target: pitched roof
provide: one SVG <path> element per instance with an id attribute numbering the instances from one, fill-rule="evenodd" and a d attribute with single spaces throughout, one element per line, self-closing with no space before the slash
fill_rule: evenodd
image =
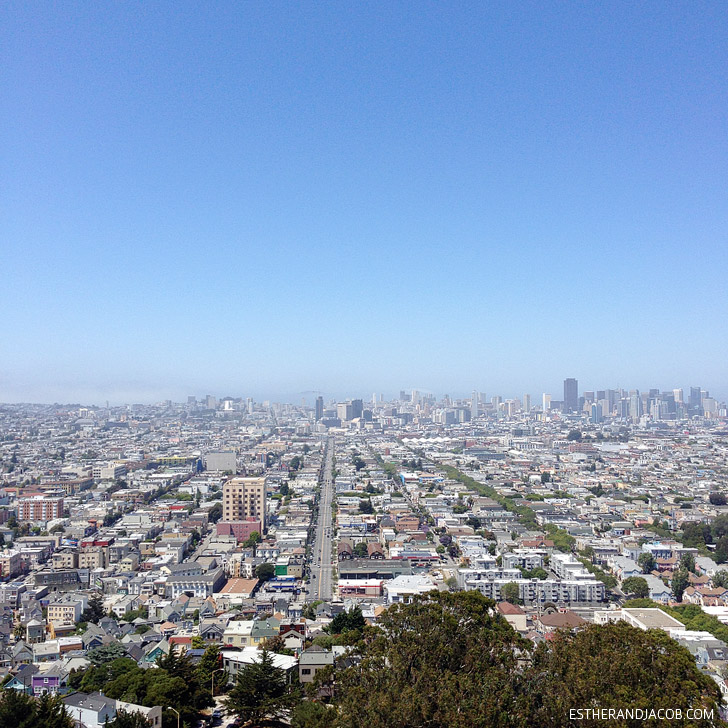
<path id="1" fill-rule="evenodd" d="M 547 614 L 542 615 L 538 618 L 542 625 L 554 628 L 574 628 L 588 624 L 582 617 L 571 611 L 561 613 Z"/>
<path id="2" fill-rule="evenodd" d="M 504 615 L 526 615 L 525 611 L 519 607 L 519 606 L 506 601 L 497 603 L 497 608 L 500 613 Z"/>

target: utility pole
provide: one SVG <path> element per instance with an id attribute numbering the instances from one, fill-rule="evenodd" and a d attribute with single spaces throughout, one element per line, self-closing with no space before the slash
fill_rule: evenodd
<path id="1" fill-rule="evenodd" d="M 177 716 L 177 728 L 180 728 L 180 713 L 178 710 L 171 706 L 169 706 L 169 709 L 175 712 Z"/>
<path id="2" fill-rule="evenodd" d="M 214 674 L 217 672 L 225 671 L 225 670 L 224 666 L 223 668 L 219 668 L 211 672 L 211 694 L 214 700 Z"/>

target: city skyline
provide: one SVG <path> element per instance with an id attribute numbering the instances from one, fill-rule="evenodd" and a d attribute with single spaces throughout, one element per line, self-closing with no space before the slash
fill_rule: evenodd
<path id="1" fill-rule="evenodd" d="M 296 406 L 302 405 L 315 411 L 317 420 L 321 418 L 323 407 L 346 403 L 359 403 L 358 417 L 361 413 L 361 402 L 366 406 L 401 401 L 409 402 L 414 393 L 424 401 L 442 403 L 447 399 L 467 405 L 477 399 L 478 403 L 490 405 L 496 400 L 503 402 L 515 401 L 527 405 L 527 409 L 555 409 L 566 414 L 579 412 L 577 405 L 586 401 L 597 403 L 607 395 L 612 397 L 627 396 L 636 392 L 643 398 L 654 394 L 671 395 L 687 405 L 695 392 L 701 393 L 717 403 L 724 404 L 727 398 L 720 391 L 701 385 L 653 387 L 630 387 L 582 384 L 579 379 L 566 378 L 561 385 L 546 389 L 522 388 L 518 391 L 498 391 L 492 388 L 458 389 L 437 392 L 423 387 L 401 387 L 392 391 L 376 388 L 368 394 L 351 390 L 338 392 L 317 390 L 307 390 L 276 396 L 264 393 L 255 394 L 250 391 L 215 390 L 211 388 L 181 395 L 148 399 L 131 399 L 114 401 L 110 399 L 24 402 L 0 401 L 0 405 L 83 406 L 100 408 L 109 407 L 115 408 L 136 405 L 157 405 L 168 401 L 176 405 L 189 404 L 203 405 L 207 400 L 214 402 L 213 408 L 219 407 L 227 398 L 236 402 L 263 403 Z M 567 382 L 573 382 L 576 399 L 572 405 L 566 396 Z"/>
<path id="2" fill-rule="evenodd" d="M 726 396 L 728 271 L 725 120 L 728 16 L 717 2 L 690 6 L 450 6 L 376 3 L 343 11 L 338 5 L 262 6 L 221 3 L 207 7 L 20 4 L 2 9 L 4 185 L 1 203 L 5 281 L 0 293 L 6 343 L 0 367 L 0 401 L 149 401 L 212 388 L 278 396 L 303 390 L 396 391 L 403 383 L 442 392 L 477 386 L 514 394 L 526 387 L 558 396 L 565 371 L 587 372 L 594 382 L 665 387 L 698 381 Z"/>

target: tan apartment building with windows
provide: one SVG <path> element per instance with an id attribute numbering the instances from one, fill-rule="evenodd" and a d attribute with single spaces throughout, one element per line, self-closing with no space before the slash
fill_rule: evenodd
<path id="1" fill-rule="evenodd" d="M 71 623 L 78 622 L 86 605 L 85 600 L 77 599 L 62 599 L 57 601 L 48 603 L 47 618 L 49 622 L 58 623 Z"/>
<path id="2" fill-rule="evenodd" d="M 229 480 L 223 485 L 223 521 L 241 521 L 252 517 L 260 519 L 264 531 L 266 530 L 265 513 L 266 489 L 266 477 L 236 477 Z"/>
<path id="3" fill-rule="evenodd" d="M 83 548 L 78 554 L 78 568 L 85 569 L 105 568 L 108 564 L 108 558 L 107 549 L 99 547 Z"/>

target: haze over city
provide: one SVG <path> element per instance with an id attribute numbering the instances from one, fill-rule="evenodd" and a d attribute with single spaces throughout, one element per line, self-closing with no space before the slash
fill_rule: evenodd
<path id="1" fill-rule="evenodd" d="M 6 4 L 2 10 L 2 227 L 4 355 L 0 367 L 0 401 L 115 403 L 183 400 L 192 393 L 300 402 L 300 391 L 323 390 L 338 398 L 411 388 L 465 396 L 474 388 L 507 396 L 555 391 L 569 374 L 591 387 L 671 388 L 701 385 L 725 399 L 728 196 L 726 192 L 727 15 L 719 3 L 580 6 L 530 4 L 315 4 L 116 5 Z"/>

